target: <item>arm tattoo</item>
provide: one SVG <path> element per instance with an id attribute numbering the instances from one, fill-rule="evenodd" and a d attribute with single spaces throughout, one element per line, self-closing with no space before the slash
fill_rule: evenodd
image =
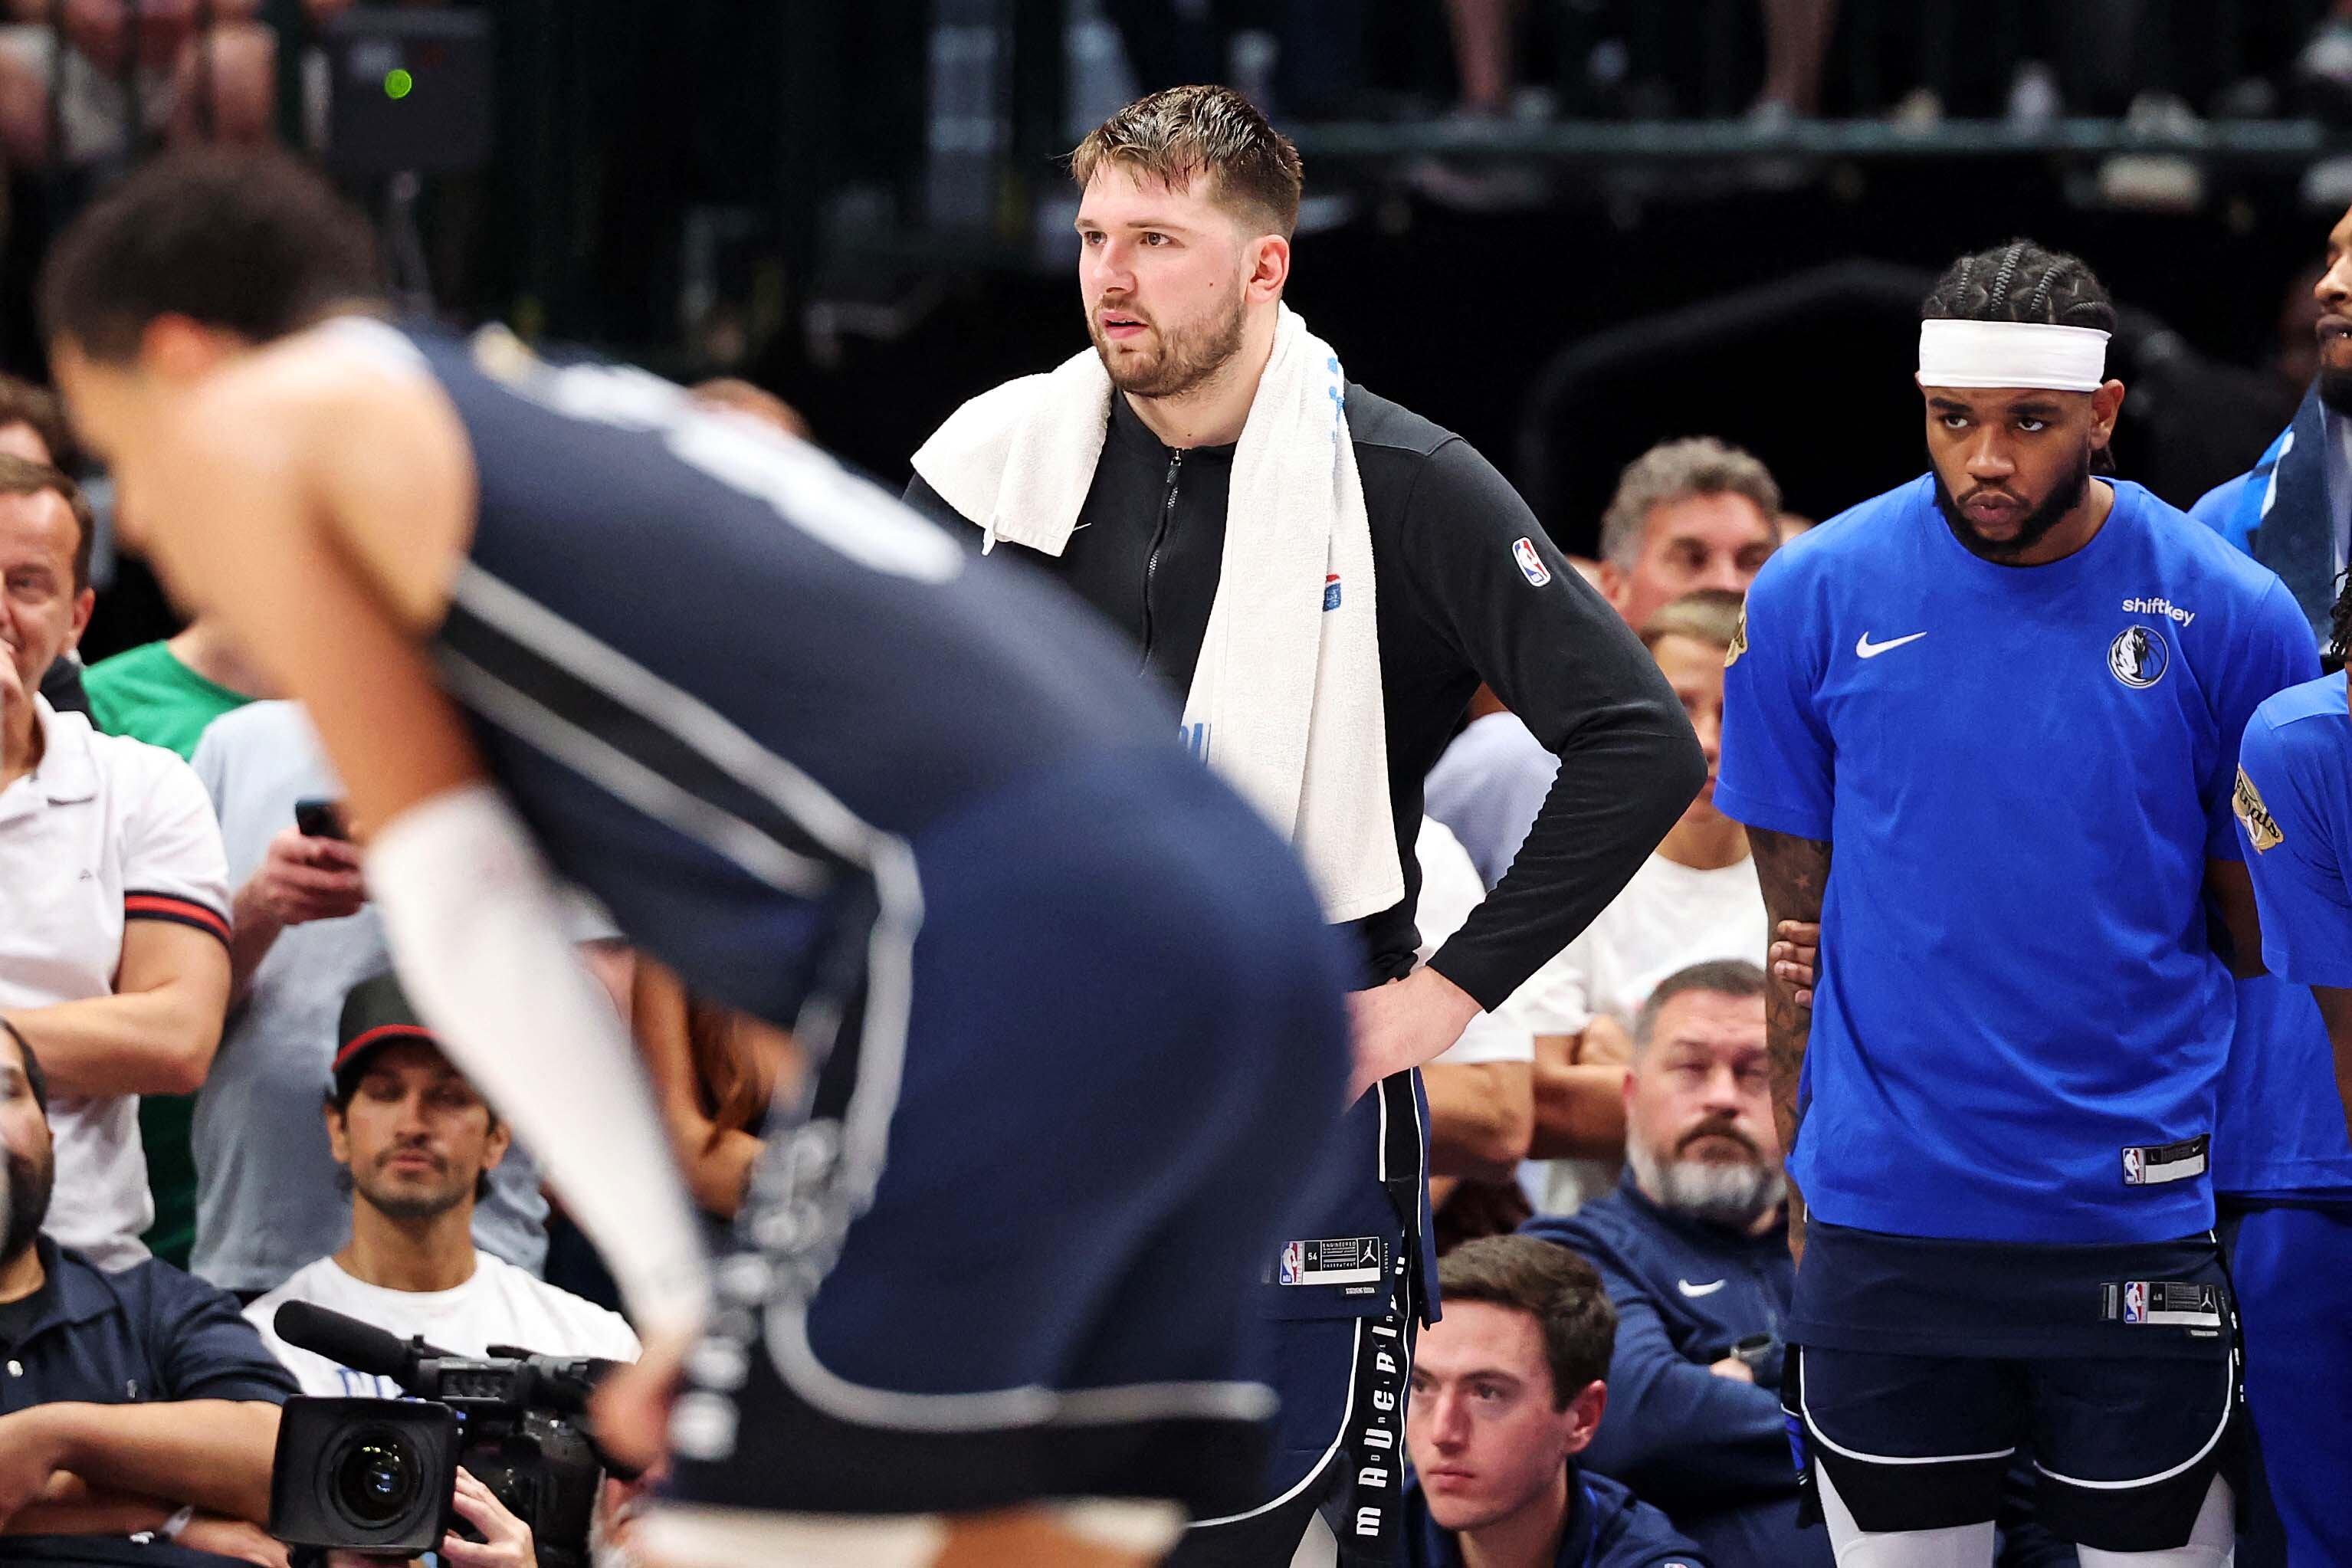
<path id="1" fill-rule="evenodd" d="M 1820 922 L 1832 858 L 1832 844 L 1751 827 L 1749 837 L 1771 932 L 1776 938 L 1781 921 Z M 1767 996 L 1767 1054 L 1773 1111 L 1785 1160 L 1794 1148 L 1801 1118 L 1799 1088 L 1810 1030 L 1811 1008 L 1794 1002 L 1795 986 L 1775 975 L 1769 980 Z M 1792 1226 L 1800 1223 L 1801 1196 L 1790 1215 Z M 1827 956 L 1825 941 L 1816 964 Z"/>

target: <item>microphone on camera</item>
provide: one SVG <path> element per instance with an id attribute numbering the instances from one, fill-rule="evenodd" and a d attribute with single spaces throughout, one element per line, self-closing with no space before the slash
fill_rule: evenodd
<path id="1" fill-rule="evenodd" d="M 418 1339 L 405 1341 L 366 1322 L 308 1302 L 289 1300 L 279 1306 L 272 1321 L 277 1334 L 287 1342 L 359 1372 L 386 1377 L 406 1388 L 422 1360 L 450 1357 L 450 1353 Z"/>

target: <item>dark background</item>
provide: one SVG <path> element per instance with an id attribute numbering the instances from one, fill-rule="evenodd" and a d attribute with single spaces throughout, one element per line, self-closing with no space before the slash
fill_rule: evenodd
<path id="1" fill-rule="evenodd" d="M 2077 5 L 1844 0 L 1823 99 L 1835 145 L 1826 152 L 1770 140 L 1701 153 L 1624 142 L 1651 124 L 1737 131 L 1763 65 L 1754 0 L 1529 0 L 1524 61 L 1553 113 L 1495 129 L 1447 118 L 1454 68 L 1440 0 L 1234 0 L 1226 8 L 1283 46 L 1264 92 L 1307 153 L 1309 195 L 1340 199 L 1297 239 L 1290 300 L 1362 383 L 1462 433 L 1519 482 L 1562 547 L 1587 553 L 1617 468 L 1659 438 L 1710 432 L 1752 448 L 1776 470 L 1794 510 L 1822 518 L 1919 471 L 1919 406 L 1909 381 L 1917 293 L 1955 254 L 2024 234 L 2085 257 L 2129 313 L 2116 363 L 2133 386 L 2117 449 L 2122 469 L 2179 505 L 2250 462 L 2289 416 L 2299 389 L 2273 370 L 2289 286 L 2315 259 L 2344 202 L 2304 188 L 2342 138 L 2291 70 L 2320 0 L 2077 0 Z M 743 374 L 798 405 L 824 444 L 895 487 L 915 446 L 964 397 L 1082 349 L 1061 154 L 1112 79 L 1072 62 L 1112 35 L 1083 0 L 488 0 L 498 36 L 497 152 L 478 174 L 428 177 L 422 212 L 439 310 L 458 323 L 504 319 L 532 338 L 594 346 L 681 378 Z M 45 237 L 83 193 L 69 181 L 17 179 L 10 255 L 13 360 L 38 368 L 21 301 Z M 1978 151 L 2018 59 L 2055 53 L 2068 98 L 2058 124 Z M 134 566 L 104 598 L 85 649 L 93 658 L 168 629 L 168 615 Z M 2154 203 L 2109 190 L 2119 147 L 2191 175 L 2194 194 Z M 1417 173 L 1433 163 L 1519 184 L 1487 212 L 1432 197 Z M 2134 142 L 2122 117 L 2148 91 L 2170 93 L 2200 117 L 2197 129 Z M 1610 97 L 1581 72 L 1596 39 L 1617 39 L 1647 95 Z M 1926 134 L 1886 130 L 1895 101 L 1924 82 L 1940 93 L 1945 120 Z M 985 149 L 943 159 L 956 105 L 980 105 Z M 945 37 L 992 39 L 987 69 L 942 64 Z"/>

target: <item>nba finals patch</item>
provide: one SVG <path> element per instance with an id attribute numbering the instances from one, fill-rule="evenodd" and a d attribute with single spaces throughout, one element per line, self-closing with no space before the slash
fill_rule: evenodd
<path id="1" fill-rule="evenodd" d="M 2233 798 L 2233 810 L 2256 852 L 2264 852 L 2283 842 L 2283 834 L 2273 816 L 2269 814 L 2257 788 L 2242 766 L 2237 773 Z"/>
<path id="2" fill-rule="evenodd" d="M 1732 667 L 1748 649 L 1747 619 L 1746 605 L 1743 601 L 1733 636 L 1726 652 L 1725 668 Z"/>

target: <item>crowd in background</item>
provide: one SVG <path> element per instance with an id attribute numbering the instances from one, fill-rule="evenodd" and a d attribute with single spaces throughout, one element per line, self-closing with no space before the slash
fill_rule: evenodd
<path id="1" fill-rule="evenodd" d="M 169 1321 L 176 1400 L 274 1401 L 291 1392 L 387 1392 L 278 1341 L 268 1315 L 284 1300 L 319 1300 L 464 1348 L 499 1342 L 625 1358 L 635 1351 L 608 1280 L 498 1119 L 446 1062 L 398 993 L 335 781 L 305 720 L 204 622 L 84 668 L 72 650 L 95 614 L 90 560 L 100 529 L 58 408 L 37 386 L 0 383 L 0 616 L 9 731 L 37 712 L 37 739 L 0 757 L 0 856 L 14 926 L 0 931 L 0 1000 L 18 1059 L 0 1066 L 12 1194 L 0 1272 L 26 1258 L 127 1320 Z M 1448 1318 L 1416 1364 L 1417 1461 L 1452 1451 L 1453 1348 L 1532 1318 L 1534 1452 L 1580 1454 L 1620 1527 L 1691 1542 L 1718 1568 L 1829 1562 L 1825 1535 L 1803 1531 L 1780 1411 L 1780 1321 L 1793 1287 L 1764 1058 L 1769 931 L 1745 831 L 1712 804 L 1725 683 L 1744 593 L 1770 555 L 1803 531 L 1760 458 L 1704 436 L 1671 435 L 1626 468 L 1600 526 L 1600 556 L 1573 563 L 1642 640 L 1681 700 L 1711 764 L 1708 784 L 1609 910 L 1426 1073 Z M 38 0 L 15 0 L 22 26 L 0 31 L 0 142 L 20 164 L 112 156 L 131 103 L 158 137 L 265 135 L 276 63 L 247 1 L 162 8 L 131 51 L 115 10 L 74 5 L 60 41 Z M 731 1219 L 753 1163 L 779 1056 L 740 1019 L 694 998 L 583 910 L 575 934 L 643 1047 L 680 1160 L 711 1225 Z M 1423 953 L 1441 944 L 1512 862 L 1559 763 L 1486 690 L 1430 779 L 1420 847 Z M 1507 0 L 1450 0 L 1463 114 L 1524 112 L 1528 8 Z M 1837 0 L 1764 0 L 1769 64 L 1750 111 L 1765 118 L 1818 113 Z M 121 1503 L 58 1499 L 201 1551 L 272 1562 L 226 1482 L 158 1520 Z M 1242 6 L 1109 6 L 1147 77 L 1234 27 Z M 2209 85 L 2209 94 L 2352 73 L 2352 3 L 2276 49 L 2270 74 Z M 2128 78 L 2045 82 L 2021 42 L 2005 104 L 2013 114 L 2104 101 Z M 1644 85 L 1638 48 L 1584 59 L 1636 105 L 1672 98 L 1671 73 Z M 2004 1564 L 2070 1562 L 2021 1509 L 2004 1531 Z M 798 416 L 753 387 L 727 383 L 704 395 L 799 435 Z M 0 1300 L 0 1337 L 13 1352 L 93 1321 L 18 1321 Z M 92 816 L 101 836 L 84 843 L 25 826 Z M 1345 8 L 1263 0 L 1259 24 Z M 103 1279 L 129 1270 L 142 1282 L 136 1303 Z M 2130 0 L 2107 0 L 2105 25 L 2126 26 Z M 82 1530 L 90 1513 L 33 1517 Z"/>

